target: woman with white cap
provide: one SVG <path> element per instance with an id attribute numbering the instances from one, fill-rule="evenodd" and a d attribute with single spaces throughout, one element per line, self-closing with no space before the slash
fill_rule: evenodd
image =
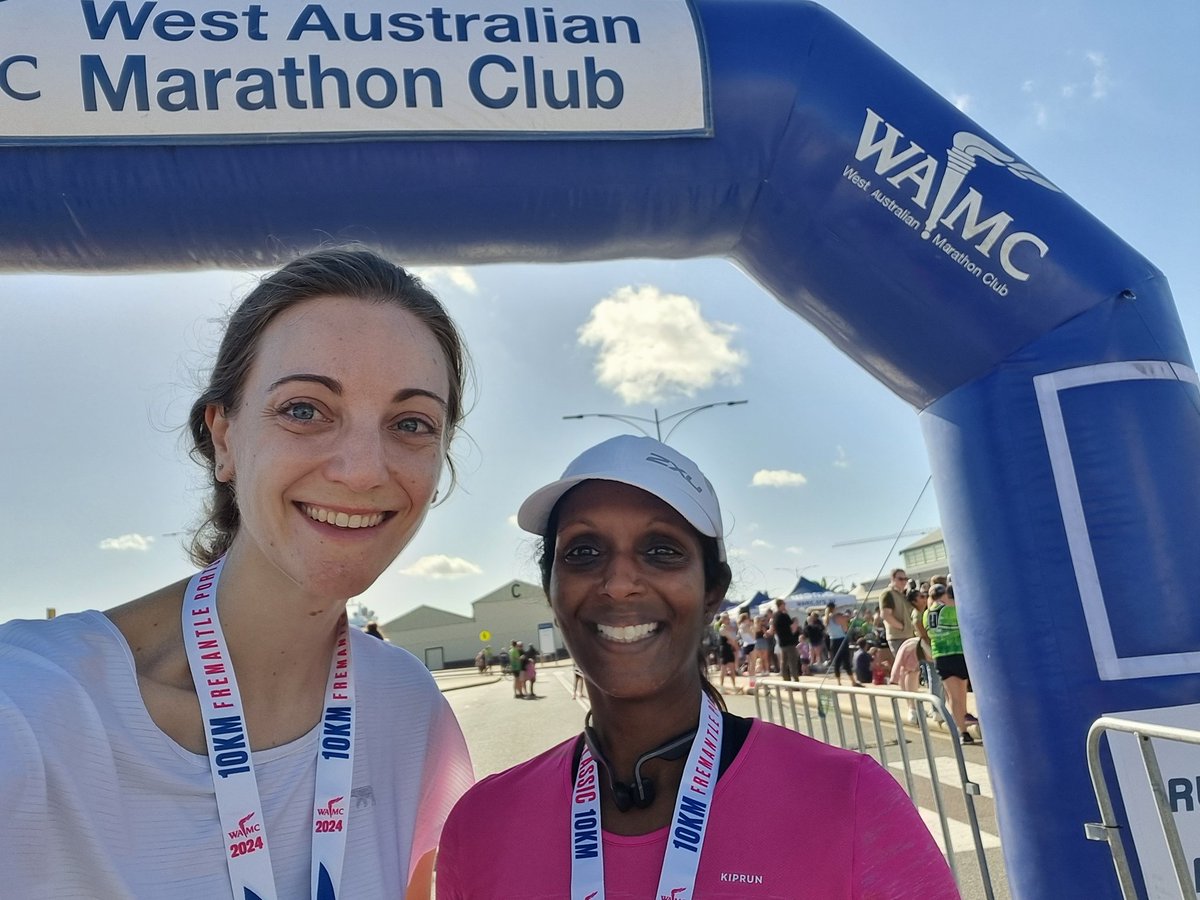
<path id="1" fill-rule="evenodd" d="M 822 835 L 843 851 L 810 857 L 813 875 L 803 883 L 804 896 L 872 898 L 957 898 L 951 873 L 909 799 L 893 778 L 868 757 L 822 744 L 798 733 L 724 712 L 721 698 L 709 683 L 700 650 L 706 628 L 730 583 L 719 504 L 708 480 L 690 459 L 654 439 L 621 435 L 586 451 L 568 466 L 562 478 L 530 495 L 517 514 L 520 527 L 542 536 L 541 576 L 563 637 L 586 681 L 592 710 L 582 735 L 474 786 L 450 813 L 439 852 L 437 890 L 440 900 L 511 898 L 516 884 L 526 896 L 585 898 L 776 898 L 801 896 L 795 853 L 797 835 L 786 815 L 776 831 L 755 837 L 760 852 L 747 857 L 743 802 L 747 792 L 771 784 L 777 810 L 798 810 L 815 800 L 822 808 L 839 810 Z M 477 826 L 500 815 L 522 827 L 497 834 Z"/>

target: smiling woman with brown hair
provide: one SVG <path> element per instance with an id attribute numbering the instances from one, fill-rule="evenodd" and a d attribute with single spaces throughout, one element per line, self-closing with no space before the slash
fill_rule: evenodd
<path id="1" fill-rule="evenodd" d="M 454 809 L 443 833 L 437 878 L 438 900 L 503 900 L 518 892 L 528 898 L 700 898 L 718 900 L 807 896 L 939 900 L 958 896 L 948 867 L 908 797 L 893 778 L 869 757 L 825 745 L 790 730 L 729 714 L 708 679 L 701 651 L 706 629 L 730 583 L 720 508 L 709 481 L 692 460 L 654 439 L 621 435 L 586 451 L 570 464 L 561 478 L 533 493 L 519 509 L 518 524 L 543 538 L 542 577 L 557 623 L 587 685 L 592 709 L 582 735 L 473 787 Z M 808 856 L 809 878 L 797 876 L 794 823 L 810 804 L 839 813 L 823 825 L 822 839 L 840 851 Z M 744 798 L 772 784 L 774 808 L 781 812 L 779 828 L 755 837 L 756 854 L 746 855 Z M 521 825 L 499 833 L 478 826 L 498 819 Z"/>
<path id="2" fill-rule="evenodd" d="M 405 652 L 347 626 L 346 602 L 370 586 L 417 533 L 433 501 L 461 415 L 465 357 L 457 330 L 436 298 L 405 270 L 368 251 L 344 249 L 306 255 L 264 278 L 230 317 L 209 384 L 190 412 L 193 454 L 210 480 L 210 513 L 192 548 L 200 572 L 107 612 L 91 611 L 0 628 L 0 805 L 14 822 L 0 850 L 5 896 L 28 898 L 347 898 L 428 896 L 436 842 L 447 811 L 472 778 L 459 726 L 423 665 Z"/>

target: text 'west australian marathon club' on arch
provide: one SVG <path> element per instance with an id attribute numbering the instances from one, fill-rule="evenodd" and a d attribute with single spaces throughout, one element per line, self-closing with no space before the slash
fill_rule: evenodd
<path id="1" fill-rule="evenodd" d="M 53 121 L 69 123 L 60 136 L 85 135 L 130 139 L 147 131 L 132 121 L 135 117 L 163 118 L 155 133 L 207 134 L 215 113 L 228 119 L 231 132 L 277 134 L 295 129 L 341 133 L 446 130 L 446 122 L 458 122 L 460 133 L 496 131 L 704 133 L 707 127 L 702 91 L 703 57 L 698 33 L 686 4 L 619 2 L 593 12 L 547 4 L 493 3 L 470 9 L 465 4 L 343 9 L 334 4 L 287 2 L 204 8 L 143 0 L 82 0 L 72 16 L 59 14 L 56 28 L 27 28 L 28 47 L 12 43 L 0 66 L 0 100 L 14 125 L 8 136 L 43 134 Z M 678 110 L 654 100 L 686 85 Z M 45 45 L 50 40 L 66 41 L 76 54 Z"/>

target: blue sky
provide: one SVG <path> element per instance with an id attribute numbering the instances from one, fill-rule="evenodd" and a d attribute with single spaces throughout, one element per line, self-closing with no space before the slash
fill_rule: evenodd
<path id="1" fill-rule="evenodd" d="M 670 441 L 702 463 L 723 501 L 737 597 L 787 591 L 799 573 L 848 583 L 868 579 L 898 561 L 887 541 L 833 545 L 897 532 L 911 514 L 911 526 L 936 526 L 940 518 L 931 487 L 921 495 L 930 472 L 916 414 L 727 261 L 635 261 L 557 266 L 506 265 L 421 270 L 461 324 L 473 354 L 477 379 L 474 406 L 455 450 L 462 483 L 430 516 L 417 539 L 362 600 L 386 621 L 424 602 L 466 614 L 471 601 L 513 578 L 536 580 L 533 543 L 510 520 L 526 493 L 555 476 L 577 451 L 624 429 L 609 419 L 562 420 L 563 415 L 600 412 L 648 417 L 711 402 L 748 399 L 748 405 L 701 412 L 680 426 Z M 187 460 L 178 429 L 218 337 L 220 317 L 253 281 L 249 273 L 208 272 L 180 275 L 0 276 L 0 371 L 10 392 L 1 443 L 0 528 L 0 619 L 110 607 L 189 573 L 178 534 L 195 523 L 201 499 L 197 469 Z M 1200 45 L 1200 7 L 1191 0 L 968 4 L 833 0 L 826 5 L 975 119 L 1167 273 L 1192 348 L 1200 341 L 1196 214 L 1200 192 L 1191 169 L 1200 134 L 1195 47 Z M 630 338 L 655 341 L 662 364 L 646 368 L 644 346 Z M 912 354 L 933 354 L 939 336 L 932 334 Z"/>

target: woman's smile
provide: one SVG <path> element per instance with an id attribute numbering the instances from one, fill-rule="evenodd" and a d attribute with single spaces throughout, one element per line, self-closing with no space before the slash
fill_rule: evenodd
<path id="1" fill-rule="evenodd" d="M 596 629 L 599 636 L 604 640 L 622 644 L 630 644 L 642 642 L 652 637 L 658 633 L 660 628 L 660 623 L 652 622 L 651 623 L 615 626 L 597 624 Z"/>
<path id="2" fill-rule="evenodd" d="M 319 506 L 304 504 L 299 504 L 302 511 L 312 520 L 330 525 L 340 529 L 360 529 L 372 528 L 382 523 L 389 514 L 384 512 L 349 513 Z"/>

